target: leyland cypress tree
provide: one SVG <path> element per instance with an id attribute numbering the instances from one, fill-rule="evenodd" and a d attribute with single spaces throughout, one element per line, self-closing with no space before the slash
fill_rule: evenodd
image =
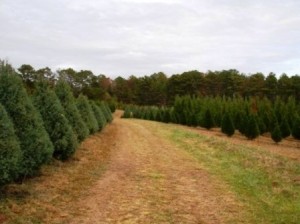
<path id="1" fill-rule="evenodd" d="M 45 127 L 54 146 L 54 157 L 61 160 L 65 160 L 69 158 L 75 151 L 78 145 L 76 136 L 73 131 L 72 127 L 67 119 L 64 114 L 64 110 L 57 96 L 54 91 L 50 89 L 46 82 L 41 82 L 36 85 L 36 92 L 33 98 L 34 104 L 39 111 L 42 117 Z"/>
<path id="2" fill-rule="evenodd" d="M 280 126 L 280 130 L 282 135 L 282 138 L 286 138 L 286 137 L 290 136 L 291 132 L 288 120 L 285 115 L 282 119 Z"/>
<path id="3" fill-rule="evenodd" d="M 90 104 L 87 97 L 81 94 L 80 94 L 77 100 L 77 107 L 85 123 L 89 130 L 90 134 L 92 134 L 98 131 L 99 128 L 98 123 L 96 119 Z"/>
<path id="4" fill-rule="evenodd" d="M 202 127 L 203 127 L 209 130 L 210 129 L 213 127 L 214 127 L 215 124 L 213 116 L 209 108 L 207 108 L 205 112 L 203 117 L 202 118 Z"/>
<path id="5" fill-rule="evenodd" d="M 19 142 L 14 129 L 13 124 L 3 106 L 0 103 L 0 161 L 0 187 L 3 185 L 12 181 L 18 176 L 20 162 L 22 157 L 22 153 Z"/>
<path id="6" fill-rule="evenodd" d="M 90 101 L 91 106 L 93 110 L 95 117 L 98 123 L 99 129 L 100 130 L 101 130 L 105 127 L 106 123 L 106 121 L 102 111 L 101 111 L 100 107 L 98 107 L 94 101 Z"/>
<path id="7" fill-rule="evenodd" d="M 249 139 L 251 140 L 256 138 L 258 137 L 260 133 L 259 128 L 257 122 L 256 116 L 252 114 L 250 114 L 247 120 L 247 125 L 245 129 L 245 136 Z"/>
<path id="8" fill-rule="evenodd" d="M 102 102 L 99 104 L 102 111 L 105 117 L 107 122 L 109 123 L 112 122 L 113 119 L 112 114 L 109 108 L 106 103 Z"/>
<path id="9" fill-rule="evenodd" d="M 20 146 L 22 151 L 22 157 L 20 167 L 20 175 L 23 176 L 31 175 L 35 174 L 42 164 L 46 163 L 51 159 L 54 149 L 49 137 L 45 129 L 40 115 L 32 103 L 32 102 L 28 96 L 20 78 L 10 70 L 7 70 L 5 66 L 0 67 L 0 103 L 2 103 L 13 122 L 16 134 L 20 142 Z"/>
<path id="10" fill-rule="evenodd" d="M 278 122 L 276 122 L 275 126 L 274 124 L 274 129 L 271 133 L 271 137 L 273 140 L 273 141 L 277 143 L 281 141 L 282 139 L 282 137 L 279 125 L 278 126 Z"/>
<path id="11" fill-rule="evenodd" d="M 80 114 L 76 106 L 76 102 L 71 90 L 70 86 L 65 82 L 61 80 L 57 83 L 57 84 L 55 88 L 55 92 L 59 99 L 64 109 L 64 114 L 67 119 L 68 119 L 69 123 L 72 127 L 75 134 L 79 142 L 83 141 L 88 135 L 89 131 Z"/>
<path id="12" fill-rule="evenodd" d="M 299 115 L 295 115 L 295 117 L 292 130 L 292 135 L 295 139 L 300 140 L 300 117 Z"/>
<path id="13" fill-rule="evenodd" d="M 229 112 L 225 112 L 225 113 L 222 120 L 221 125 L 221 131 L 227 135 L 228 137 L 229 135 L 229 137 L 233 135 L 235 131 L 234 125 L 232 120 L 231 115 Z"/>

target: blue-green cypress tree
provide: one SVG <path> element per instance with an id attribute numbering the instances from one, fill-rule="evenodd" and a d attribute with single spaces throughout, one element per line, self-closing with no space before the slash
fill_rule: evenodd
<path id="1" fill-rule="evenodd" d="M 0 187 L 5 184 L 10 182 L 17 178 L 19 173 L 20 164 L 22 157 L 22 153 L 19 142 L 14 129 L 13 124 L 8 115 L 4 107 L 0 103 Z"/>
<path id="2" fill-rule="evenodd" d="M 231 115 L 229 112 L 225 112 L 225 114 L 223 116 L 221 124 L 221 131 L 226 134 L 226 135 L 230 137 L 231 136 L 234 134 L 235 130 Z"/>
<path id="3" fill-rule="evenodd" d="M 75 151 L 78 145 L 77 139 L 69 122 L 65 116 L 63 108 L 57 96 L 54 91 L 50 89 L 47 83 L 42 81 L 36 85 L 36 91 L 33 97 L 33 101 L 35 106 L 39 111 L 42 117 L 45 127 L 54 146 L 54 152 L 53 156 L 57 159 L 64 160 L 68 159 Z"/>
<path id="4" fill-rule="evenodd" d="M 47 162 L 51 159 L 54 149 L 49 137 L 43 125 L 43 122 L 40 115 L 34 106 L 31 100 L 27 94 L 21 80 L 13 71 L 9 70 L 4 66 L 2 66 L 0 72 L 0 103 L 2 103 L 13 122 L 16 134 L 20 142 L 22 153 L 22 157 L 19 171 L 21 176 L 30 176 L 35 174 L 43 164 Z"/>
<path id="5" fill-rule="evenodd" d="M 83 141 L 88 135 L 89 131 L 80 114 L 76 106 L 76 101 L 72 93 L 72 91 L 69 85 L 64 81 L 60 80 L 55 87 L 55 92 L 59 99 L 64 109 L 64 114 L 67 119 L 68 119 L 69 123 L 72 127 L 75 134 L 79 142 Z"/>
<path id="6" fill-rule="evenodd" d="M 99 129 L 98 123 L 96 119 L 90 104 L 87 97 L 81 94 L 80 94 L 78 98 L 77 99 L 77 107 L 80 113 L 82 118 L 89 130 L 89 133 L 92 134 L 98 131 Z"/>
<path id="7" fill-rule="evenodd" d="M 271 133 L 271 137 L 273 140 L 273 141 L 277 143 L 281 141 L 282 139 L 282 137 L 279 125 L 278 126 L 278 122 L 276 122 L 275 126 L 274 124 L 274 129 Z"/>
<path id="8" fill-rule="evenodd" d="M 106 123 L 106 121 L 102 111 L 101 110 L 99 106 L 98 107 L 94 101 L 90 101 L 91 106 L 93 110 L 95 117 L 98 123 L 99 129 L 100 131 L 105 127 Z"/>

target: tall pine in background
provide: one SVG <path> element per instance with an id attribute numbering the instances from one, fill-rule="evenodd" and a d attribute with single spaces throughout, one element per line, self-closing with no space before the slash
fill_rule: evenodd
<path id="1" fill-rule="evenodd" d="M 33 97 L 34 103 L 36 107 L 39 111 L 42 117 L 45 127 L 54 146 L 54 157 L 61 160 L 65 160 L 69 158 L 75 151 L 78 145 L 77 139 L 74 133 L 72 128 L 64 114 L 64 110 L 57 96 L 54 91 L 50 89 L 48 83 L 44 81 L 42 81 L 36 84 L 36 91 Z"/>
<path id="2" fill-rule="evenodd" d="M 32 102 L 28 96 L 20 78 L 9 68 L 11 67 L 3 64 L 0 68 L 0 103 L 2 103 L 13 122 L 16 134 L 20 142 L 22 152 L 22 156 L 19 173 L 23 176 L 32 175 L 36 173 L 40 166 L 51 159 L 54 149 L 49 137 L 45 129 L 40 115 L 33 105 Z"/>
<path id="3" fill-rule="evenodd" d="M 64 114 L 65 116 L 68 120 L 73 129 L 73 130 L 76 135 L 79 142 L 81 142 L 88 136 L 89 132 L 89 131 L 80 114 L 76 106 L 76 101 L 73 95 L 70 87 L 65 81 L 61 80 L 60 80 L 55 87 L 55 92 L 59 99 L 64 109 Z"/>

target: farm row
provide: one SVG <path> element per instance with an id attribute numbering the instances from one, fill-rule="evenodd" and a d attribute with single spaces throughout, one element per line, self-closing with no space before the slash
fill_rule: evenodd
<path id="1" fill-rule="evenodd" d="M 139 106 L 126 106 L 123 118 L 135 118 L 165 122 L 169 122 L 192 126 L 199 126 L 208 129 L 215 127 L 220 127 L 223 133 L 231 137 L 237 130 L 249 139 L 254 139 L 260 135 L 267 133 L 271 133 L 271 137 L 275 142 L 279 142 L 283 139 L 291 135 L 296 139 L 300 139 L 300 124 L 299 107 L 293 97 L 288 98 L 288 100 L 283 100 L 279 98 L 272 102 L 266 98 L 256 98 L 246 99 L 238 97 L 237 98 L 205 97 L 194 97 L 186 96 L 180 97 L 176 96 L 173 107 Z"/>
<path id="2" fill-rule="evenodd" d="M 10 65 L 1 62 L 0 67 L 0 168 L 0 186 L 16 180 L 21 180 L 29 176 L 35 175 L 39 170 L 42 165 L 48 162 L 53 158 L 64 161 L 72 156 L 80 143 L 91 134 L 102 130 L 106 124 L 112 121 L 112 115 L 110 110 L 106 103 L 100 102 L 89 101 L 86 96 L 80 94 L 78 98 L 74 97 L 70 87 L 65 81 L 59 80 L 53 87 L 44 79 L 38 80 L 34 93 L 28 94 L 21 79 Z"/>

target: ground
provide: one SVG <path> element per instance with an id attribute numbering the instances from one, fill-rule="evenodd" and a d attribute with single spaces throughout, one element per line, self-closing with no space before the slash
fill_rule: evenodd
<path id="1" fill-rule="evenodd" d="M 117 129 L 117 136 L 115 140 L 110 163 L 106 172 L 103 176 L 90 191 L 89 195 L 79 202 L 79 207 L 86 207 L 86 212 L 83 217 L 73 220 L 73 223 L 223 223 L 234 216 L 238 216 L 240 208 L 233 195 L 227 190 L 225 186 L 202 169 L 196 161 L 186 153 L 180 150 L 176 149 L 176 147 L 149 130 L 145 125 L 127 120 L 116 119 L 114 124 Z"/>
<path id="2" fill-rule="evenodd" d="M 7 223 L 101 223 L 200 223 L 251 223 L 246 213 L 247 207 L 234 192 L 230 186 L 217 175 L 213 175 L 208 169 L 186 150 L 182 150 L 180 146 L 164 136 L 160 126 L 157 122 L 153 122 L 130 119 L 120 119 L 121 112 L 117 111 L 114 121 L 101 133 L 94 135 L 83 143 L 71 162 L 53 164 L 46 167 L 41 176 L 27 181 L 23 187 L 12 185 L 5 190 L 6 200 L 2 204 L 3 216 L 0 209 L 0 222 Z M 288 141 L 279 146 L 270 142 L 264 137 L 258 141 L 250 142 L 238 135 L 228 141 L 232 144 L 253 144 L 260 146 L 265 146 L 266 150 L 296 161 L 300 158 L 299 150 L 293 146 L 294 142 Z M 217 130 L 209 131 L 186 127 L 178 126 L 178 128 L 223 139 L 228 139 Z M 15 191 L 19 191 L 29 194 L 20 200 L 14 197 Z"/>

